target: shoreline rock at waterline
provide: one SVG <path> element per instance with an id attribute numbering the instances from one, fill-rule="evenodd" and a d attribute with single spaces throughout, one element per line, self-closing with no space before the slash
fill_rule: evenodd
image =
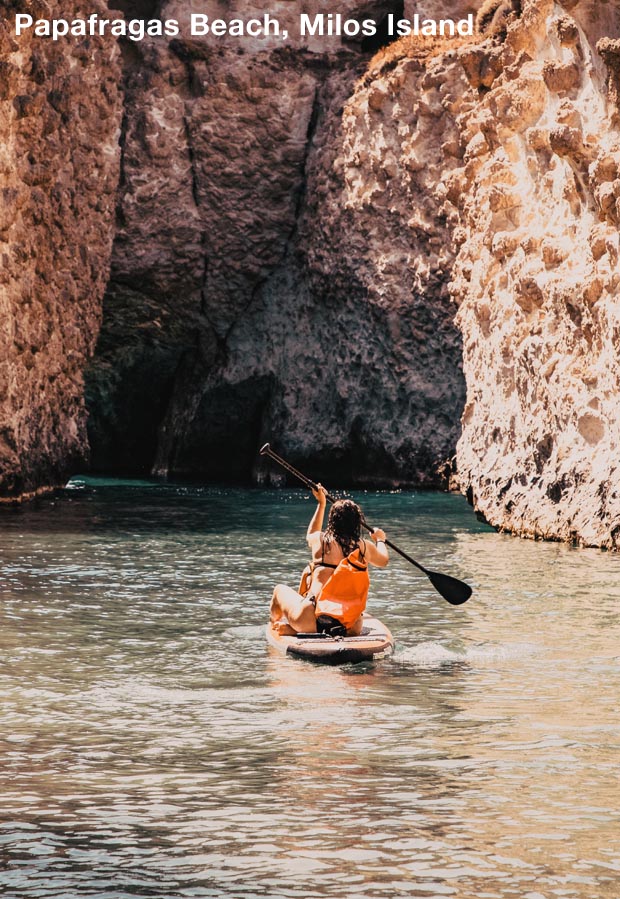
<path id="1" fill-rule="evenodd" d="M 33 496 L 66 480 L 75 469 L 84 465 L 88 456 L 83 374 L 97 339 L 101 317 L 101 301 L 109 273 L 120 156 L 118 137 L 121 115 L 119 50 L 115 44 L 93 39 L 90 46 L 35 43 L 28 34 L 16 39 L 5 24 L 0 30 L 0 110 L 2 186 L 0 217 L 0 251 L 2 255 L 2 322 L 0 328 L 0 497 L 10 499 Z M 94 0 L 92 6 L 103 13 L 105 4 Z M 52 12 L 59 11 L 59 2 L 47 3 Z"/>

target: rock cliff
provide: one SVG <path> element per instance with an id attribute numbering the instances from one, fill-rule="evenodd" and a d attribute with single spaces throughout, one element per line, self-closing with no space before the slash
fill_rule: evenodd
<path id="1" fill-rule="evenodd" d="M 246 477 L 263 438 L 333 482 L 437 484 L 437 467 L 457 449 L 458 484 L 493 525 L 516 533 L 618 548 L 620 542 L 618 317 L 620 194 L 620 4 L 579 0 L 487 0 L 479 6 L 477 36 L 442 42 L 406 40 L 382 48 L 361 41 L 253 40 L 155 39 L 121 43 L 124 110 L 118 139 L 120 77 L 114 50 L 99 44 L 41 48 L 25 38 L 18 47 L 6 33 L 0 81 L 5 146 L 3 153 L 4 326 L 0 362 L 0 479 L 5 493 L 25 492 L 55 481 L 84 454 L 82 371 L 93 349 L 110 246 L 114 184 L 121 165 L 114 243 L 96 355 L 86 377 L 94 467 L 190 476 Z M 353 17 L 445 12 L 437 4 L 348 2 L 339 11 Z M 185 18 L 193 6 L 180 0 L 110 0 L 129 15 Z M 237 0 L 226 14 L 248 17 L 260 4 Z M 222 4 L 201 0 L 200 11 L 219 16 Z M 284 2 L 276 5 L 282 20 L 297 14 Z M 450 10 L 456 18 L 472 9 L 463 1 Z"/>
<path id="2" fill-rule="evenodd" d="M 24 35 L 16 39 L 11 28 L 15 12 L 50 13 L 57 16 L 78 10 L 75 3 L 37 3 L 0 3 L 0 127 L 2 135 L 0 154 L 0 251 L 2 255 L 0 303 L 0 498 L 27 496 L 41 488 L 58 485 L 87 458 L 83 372 L 97 337 L 101 316 L 101 301 L 108 275 L 118 174 L 118 133 L 121 109 L 116 46 L 93 40 L 76 42 L 70 48 Z M 104 10 L 103 3 L 91 2 L 92 10 Z"/>
<path id="3" fill-rule="evenodd" d="M 522 535 L 554 538 L 616 548 L 620 545 L 620 491 L 618 480 L 620 370 L 618 232 L 620 205 L 620 140 L 617 99 L 619 21 L 617 4 L 571 3 L 564 8 L 551 2 L 526 2 L 501 44 L 463 51 L 460 55 L 471 89 L 477 93 L 476 104 L 458 115 L 465 164 L 447 184 L 459 210 L 461 245 L 454 270 L 453 293 L 460 305 L 458 323 L 464 335 L 464 364 L 469 391 L 458 452 L 459 479 L 475 505 L 496 526 Z"/>
<path id="4" fill-rule="evenodd" d="M 408 239 L 411 194 L 376 197 L 376 206 L 351 202 L 344 181 L 343 159 L 349 138 L 341 113 L 373 52 L 358 43 L 333 39 L 223 41 L 214 48 L 212 40 L 147 41 L 125 53 L 125 112 L 119 222 L 97 356 L 87 378 L 94 467 L 208 477 L 248 477 L 259 443 L 269 438 L 283 451 L 337 481 L 438 484 L 437 466 L 454 453 L 464 396 L 460 343 L 447 290 L 448 271 L 440 251 L 421 262 L 416 257 L 436 237 L 432 222 L 414 245 Z M 360 17 L 402 11 L 402 4 L 349 2 L 338 7 L 343 16 Z M 298 7 L 282 3 L 277 12 L 294 35 Z M 187 3 L 164 3 L 160 15 L 184 20 Z M 261 4 L 234 3 L 226 15 L 251 15 Z M 204 13 L 222 14 L 219 4 L 201 3 Z"/>

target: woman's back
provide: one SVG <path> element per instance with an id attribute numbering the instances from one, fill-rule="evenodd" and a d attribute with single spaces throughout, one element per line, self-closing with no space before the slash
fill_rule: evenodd
<path id="1" fill-rule="evenodd" d="M 326 537 L 325 532 L 321 532 L 320 538 L 313 550 L 313 567 L 312 578 L 308 592 L 312 595 L 318 596 L 338 565 L 349 553 L 345 554 L 337 540 Z M 364 541 L 360 540 L 351 547 L 349 552 L 358 547 L 364 552 Z"/>

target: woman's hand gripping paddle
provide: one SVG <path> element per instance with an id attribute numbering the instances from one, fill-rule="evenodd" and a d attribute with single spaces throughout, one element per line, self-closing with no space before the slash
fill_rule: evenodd
<path id="1" fill-rule="evenodd" d="M 385 540 L 386 544 L 394 551 L 425 574 L 439 594 L 448 602 L 453 605 L 459 605 L 467 601 L 472 594 L 472 588 L 464 582 L 449 575 L 428 570 L 389 540 Z M 269 457 L 312 490 L 317 490 L 317 484 L 309 479 L 271 449 L 270 444 L 268 443 L 261 448 L 260 453 Z M 326 491 L 326 498 L 332 504 L 337 500 Z M 371 534 L 373 529 L 363 519 L 362 524 Z"/>

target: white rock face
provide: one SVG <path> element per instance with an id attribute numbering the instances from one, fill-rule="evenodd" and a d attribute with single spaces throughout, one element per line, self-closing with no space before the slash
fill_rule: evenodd
<path id="1" fill-rule="evenodd" d="M 620 137 L 615 92 L 617 58 L 608 46 L 602 57 L 573 18 L 551 2 L 529 2 L 496 57 L 465 58 L 472 87 L 479 88 L 481 73 L 493 58 L 499 72 L 475 107 L 459 117 L 465 165 L 452 182 L 464 230 L 454 273 L 453 293 L 460 305 L 457 321 L 464 337 L 464 365 L 469 390 L 458 451 L 459 479 L 474 503 L 492 524 L 515 533 L 618 548 L 620 541 L 620 409 L 620 325 L 618 249 L 620 200 Z M 604 25 L 617 27 L 617 18 L 609 16 Z M 601 19 L 588 22 L 600 34 Z M 572 15 L 588 13 L 576 5 Z"/>
<path id="2" fill-rule="evenodd" d="M 393 244 L 382 239 L 386 214 L 397 218 L 408 283 L 428 283 L 427 271 L 450 282 L 450 291 L 459 306 L 457 322 L 463 336 L 467 398 L 457 456 L 459 484 L 475 506 L 494 526 L 520 534 L 616 548 L 620 545 L 620 418 L 620 325 L 618 248 L 620 203 L 620 146 L 618 94 L 620 52 L 618 10 L 614 4 L 595 14 L 591 4 L 571 3 L 571 14 L 553 2 L 526 2 L 515 11 L 512 4 L 484 4 L 489 36 L 444 48 L 403 45 L 380 56 L 346 108 L 345 176 L 350 207 L 369 209 L 378 228 L 370 251 L 387 298 L 395 293 L 380 264 Z"/>

